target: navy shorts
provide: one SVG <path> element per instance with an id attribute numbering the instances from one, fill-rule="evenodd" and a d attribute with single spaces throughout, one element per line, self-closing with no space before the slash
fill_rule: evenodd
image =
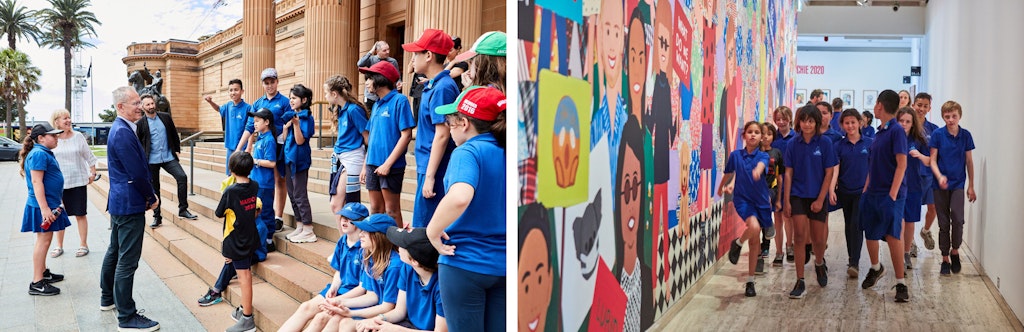
<path id="1" fill-rule="evenodd" d="M 232 267 L 236 270 L 249 270 L 252 265 L 252 260 L 250 259 L 245 259 L 241 260 L 232 260 L 231 265 L 232 263 Z"/>
<path id="2" fill-rule="evenodd" d="M 864 232 L 864 237 L 868 240 L 882 240 L 888 235 L 898 239 L 902 234 L 902 223 L 904 208 L 906 204 L 906 196 L 900 196 L 894 201 L 889 197 L 888 193 L 876 193 L 868 192 L 861 195 L 860 208 L 860 224 L 861 228 Z"/>
<path id="3" fill-rule="evenodd" d="M 755 217 L 762 228 L 773 227 L 773 222 L 771 216 L 771 208 L 760 208 L 755 205 L 739 200 L 734 200 L 734 205 L 738 215 L 739 215 L 744 222 L 751 216 Z"/>
<path id="4" fill-rule="evenodd" d="M 921 221 L 921 208 L 923 196 L 924 192 L 914 192 L 908 191 L 907 193 L 904 211 L 903 220 L 907 222 L 917 222 Z"/>
<path id="5" fill-rule="evenodd" d="M 379 167 L 374 165 L 366 165 L 366 189 L 369 191 L 380 191 L 383 189 L 387 189 L 393 193 L 398 194 L 402 193 L 402 185 L 404 181 L 404 176 L 405 168 L 392 168 L 389 172 L 387 176 L 381 177 L 374 172 Z"/>
<path id="6" fill-rule="evenodd" d="M 792 216 L 801 215 L 806 215 L 809 219 L 821 222 L 825 222 L 825 218 L 827 217 L 827 200 L 819 212 L 812 212 L 811 206 L 815 199 L 813 198 L 803 198 L 794 196 L 790 196 L 790 202 L 792 211 L 791 212 Z"/>
<path id="7" fill-rule="evenodd" d="M 925 173 L 930 175 L 925 175 L 921 176 L 922 180 L 922 187 L 923 193 L 921 205 L 934 205 L 934 192 L 932 186 L 934 180 L 934 176 L 929 173 Z"/>

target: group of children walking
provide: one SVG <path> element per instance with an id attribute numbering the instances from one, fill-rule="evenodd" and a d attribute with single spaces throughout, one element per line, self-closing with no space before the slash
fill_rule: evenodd
<path id="1" fill-rule="evenodd" d="M 329 261 L 335 272 L 331 281 L 318 295 L 302 304 L 280 330 L 378 330 L 394 325 L 415 330 L 435 330 L 496 331 L 504 329 L 505 304 L 505 154 L 504 33 L 486 32 L 471 48 L 453 61 L 468 61 L 473 84 L 461 92 L 445 67 L 454 39 L 442 31 L 428 28 L 416 42 L 403 44 L 405 51 L 412 53 L 414 72 L 428 76 L 416 120 L 408 99 L 395 87 L 400 78 L 398 69 L 386 60 L 358 70 L 364 74 L 366 91 L 379 97 L 369 110 L 352 95 L 353 85 L 348 78 L 335 74 L 323 84 L 323 92 L 336 113 L 337 138 L 331 158 L 330 203 L 341 236 Z M 224 218 L 223 254 L 226 262 L 216 284 L 198 300 L 201 307 L 219 303 L 228 284 L 237 275 L 241 285 L 241 305 L 230 315 L 237 323 L 227 331 L 253 331 L 256 327 L 253 318 L 251 268 L 273 251 L 273 233 L 280 230 L 284 197 L 280 188 L 283 181 L 297 221 L 295 230 L 285 238 L 294 243 L 316 242 L 306 185 L 312 157 L 309 142 L 315 131 L 309 109 L 313 92 L 299 83 L 291 89 L 287 100 L 277 96 L 277 71 L 268 67 L 260 77 L 267 93 L 246 111 L 247 122 L 227 163 L 231 176 L 226 182 L 216 216 Z M 406 148 L 412 138 L 413 127 L 418 127 L 415 146 L 417 187 L 412 221 L 402 220 L 400 201 L 406 165 Z M 231 80 L 232 103 L 219 108 L 239 106 L 242 81 Z M 369 194 L 369 208 L 361 203 L 360 190 L 364 183 Z"/>
<path id="2" fill-rule="evenodd" d="M 831 121 L 834 106 L 826 102 L 810 103 L 797 110 L 795 121 L 791 110 L 783 105 L 774 110 L 773 119 L 778 128 L 769 123 L 748 122 L 743 129 L 744 147 L 729 154 L 719 193 L 732 193 L 735 210 L 747 227 L 740 237 L 731 243 L 728 259 L 736 265 L 744 244 L 760 250 L 750 254 L 745 296 L 756 296 L 754 276 L 763 272 L 770 247 L 769 241 L 781 233 L 786 239 L 777 239 L 774 266 L 782 266 L 784 261 L 795 262 L 797 279 L 788 297 L 798 299 L 807 294 L 803 271 L 813 251 L 816 282 L 823 288 L 828 284 L 828 267 L 824 258 L 828 232 L 827 214 L 834 209 L 843 209 L 848 260 L 847 273 L 850 278 L 860 277 L 861 252 L 865 241 L 871 265 L 862 283 L 863 290 L 873 287 L 885 272 L 879 258 L 879 241 L 886 241 L 895 278 L 895 302 L 909 302 L 909 290 L 904 278 L 916 254 L 913 238 L 916 223 L 921 221 L 922 205 L 933 204 L 939 221 L 939 244 L 942 255 L 940 274 L 960 273 L 961 263 L 958 250 L 962 244 L 965 200 L 975 201 L 972 152 L 974 145 L 970 132 L 958 126 L 963 108 L 953 100 L 943 103 L 941 110 L 945 126 L 940 128 L 924 119 L 931 108 L 931 95 L 918 93 L 911 107 L 909 93 L 884 90 L 878 95 L 873 114 L 882 122 L 876 132 L 856 109 L 835 110 L 838 121 Z M 935 249 L 928 221 L 920 234 L 928 250 Z M 846 135 L 839 134 L 831 123 L 837 123 Z"/>

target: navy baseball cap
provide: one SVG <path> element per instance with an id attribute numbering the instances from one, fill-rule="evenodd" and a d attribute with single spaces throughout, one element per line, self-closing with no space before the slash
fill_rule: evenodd
<path id="1" fill-rule="evenodd" d="M 365 220 L 353 222 L 353 224 L 359 229 L 368 232 L 386 233 L 389 226 L 396 226 L 397 222 L 389 215 L 381 213 L 371 215 L 367 218 Z"/>
<path id="2" fill-rule="evenodd" d="M 337 214 L 346 218 L 353 221 L 358 221 L 363 219 L 367 217 L 369 213 L 367 208 L 363 204 L 356 202 L 352 202 L 346 204 Z"/>
<path id="3" fill-rule="evenodd" d="M 247 115 L 251 117 L 258 117 L 272 122 L 274 120 L 274 116 L 272 112 L 268 109 L 264 108 L 262 108 L 254 112 L 247 112 Z"/>

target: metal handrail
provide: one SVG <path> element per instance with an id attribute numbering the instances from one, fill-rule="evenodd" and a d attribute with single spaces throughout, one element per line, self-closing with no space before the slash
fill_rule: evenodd
<path id="1" fill-rule="evenodd" d="M 320 132 L 318 136 L 318 150 L 323 150 L 323 117 L 324 105 L 328 105 L 328 110 L 330 110 L 330 104 L 325 101 L 315 101 L 312 105 L 319 105 L 318 110 L 318 114 L 319 130 Z"/>
<path id="2" fill-rule="evenodd" d="M 188 143 L 190 146 L 190 172 L 189 176 L 190 186 L 190 191 L 189 196 L 195 196 L 196 194 L 194 190 L 194 172 L 195 160 L 194 156 L 195 144 L 196 140 L 198 140 L 204 137 L 211 136 L 215 137 L 217 136 L 224 137 L 224 131 L 201 131 L 187 137 L 179 141 L 182 144 Z"/>

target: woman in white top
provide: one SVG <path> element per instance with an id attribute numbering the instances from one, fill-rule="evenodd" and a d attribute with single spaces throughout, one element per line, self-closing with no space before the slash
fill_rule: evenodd
<path id="1" fill-rule="evenodd" d="M 75 216 L 79 226 L 80 240 L 80 246 L 75 253 L 78 258 L 90 253 L 87 243 L 88 225 L 86 214 L 87 206 L 87 196 L 86 185 L 91 184 L 96 175 L 96 169 L 97 159 L 93 154 L 83 134 L 72 129 L 70 114 L 67 110 L 60 109 L 55 111 L 51 116 L 50 121 L 54 128 L 65 131 L 58 135 L 58 145 L 53 151 L 62 173 L 65 177 L 63 203 L 69 216 Z M 63 254 L 64 230 L 56 233 L 56 246 L 51 252 L 51 257 L 57 257 Z"/>

